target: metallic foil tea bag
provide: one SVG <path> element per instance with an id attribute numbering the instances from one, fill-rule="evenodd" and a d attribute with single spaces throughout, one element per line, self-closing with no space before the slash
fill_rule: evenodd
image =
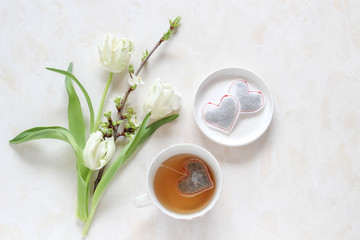
<path id="1" fill-rule="evenodd" d="M 250 92 L 248 83 L 245 80 L 239 79 L 233 81 L 229 89 L 229 93 L 234 96 L 239 100 L 241 107 L 241 113 L 253 113 L 259 111 L 264 105 L 264 96 L 262 92 L 255 90 L 257 91 L 251 91 Z"/>
<path id="2" fill-rule="evenodd" d="M 214 187 L 214 184 L 211 178 L 209 171 L 207 167 L 200 159 L 194 158 L 189 158 L 184 164 L 183 168 L 186 176 L 181 177 L 177 182 L 177 189 L 180 194 L 187 197 L 192 197 L 197 195 Z"/>
<path id="3" fill-rule="evenodd" d="M 229 134 L 233 128 L 238 117 L 240 112 L 241 106 L 237 98 L 233 96 L 229 95 L 223 96 L 218 105 L 213 103 L 209 102 L 205 104 L 202 110 L 202 117 L 205 122 L 208 126 L 224 132 Z"/>

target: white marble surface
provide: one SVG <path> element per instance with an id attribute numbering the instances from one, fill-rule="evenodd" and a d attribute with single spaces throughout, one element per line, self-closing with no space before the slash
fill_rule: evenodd
<path id="1" fill-rule="evenodd" d="M 0 3 L 0 97 L 1 101 L 0 172 L 0 239 L 81 239 L 82 223 L 75 219 L 76 179 L 74 154 L 69 146 L 54 140 L 41 140 L 14 146 L 8 145 L 8 140 L 20 132 L 31 127 L 55 125 L 67 126 L 67 97 L 62 76 L 48 71 L 44 67 L 66 68 L 70 61 L 74 61 L 74 74 L 82 81 L 92 98 L 96 110 L 107 76 L 98 62 L 97 46 L 106 32 L 117 32 L 134 40 L 136 49 L 131 61 L 136 67 L 143 51 L 152 47 L 167 28 L 167 19 L 182 15 L 182 24 L 175 36 L 155 53 L 141 75 L 146 83 L 129 100 L 140 106 L 142 95 L 157 77 L 174 85 L 183 96 L 183 105 L 178 120 L 158 130 L 118 174 L 103 197 L 88 235 L 87 239 L 360 239 L 360 101 L 360 1 L 290 0 L 252 1 L 115 1 L 5 0 Z M 192 115 L 192 104 L 196 88 L 211 72 L 228 67 L 239 67 L 251 70 L 267 82 L 273 93 L 275 110 L 272 123 L 265 135 L 251 145 L 235 148 L 224 147 L 210 141 L 198 129 Z M 145 174 L 152 158 L 162 149 L 170 145 L 183 142 L 197 144 L 211 151 L 219 161 L 224 174 L 222 195 L 216 207 L 204 217 L 191 221 L 174 220 L 162 214 L 153 206 L 137 210 L 132 203 L 132 199 L 145 191 Z M 108 97 L 114 97 L 125 89 L 125 74 L 118 74 Z"/>

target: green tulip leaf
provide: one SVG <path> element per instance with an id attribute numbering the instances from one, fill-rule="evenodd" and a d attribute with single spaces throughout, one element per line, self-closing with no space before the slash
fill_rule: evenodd
<path id="1" fill-rule="evenodd" d="M 157 129 L 163 125 L 176 119 L 179 115 L 180 114 L 176 114 L 166 117 L 165 117 L 157 121 L 146 127 L 145 127 L 149 121 L 150 113 L 145 117 L 145 118 L 143 122 L 130 147 L 126 153 L 126 155 L 131 155 L 149 138 Z"/>
<path id="2" fill-rule="evenodd" d="M 72 81 L 68 76 L 66 76 L 65 81 L 66 89 L 68 93 L 69 98 L 68 107 L 68 117 L 69 129 L 78 143 L 81 148 L 85 148 L 85 124 L 82 112 L 80 101 L 73 86 Z M 72 63 L 70 63 L 68 68 L 68 72 L 71 72 L 72 68 Z"/>
<path id="3" fill-rule="evenodd" d="M 65 83 L 67 91 L 69 96 L 68 111 L 68 119 L 70 132 L 73 134 L 78 143 L 82 149 L 84 148 L 86 143 L 85 138 L 85 124 L 81 107 L 80 101 L 73 86 L 72 80 L 79 83 L 80 82 L 71 77 L 72 63 L 70 63 L 67 71 L 65 75 Z M 82 152 L 77 155 L 76 169 L 77 171 L 77 210 L 76 214 L 79 219 L 85 221 L 88 216 L 88 207 L 89 187 L 87 179 L 91 177 L 91 172 L 83 163 L 83 157 Z M 90 106 L 89 104 L 89 109 L 91 109 Z"/>
<path id="4" fill-rule="evenodd" d="M 41 139 L 56 139 L 64 141 L 70 144 L 71 144 L 75 151 L 75 152 L 79 152 L 79 147 L 73 136 L 68 129 L 62 127 L 56 126 L 53 126 L 49 127 L 37 127 L 29 129 L 17 135 L 16 137 L 9 141 L 12 144 L 18 144 L 34 140 Z"/>
<path id="5" fill-rule="evenodd" d="M 90 98 L 86 90 L 80 82 L 71 72 L 53 68 L 45 68 L 48 70 L 62 74 L 71 79 L 78 85 L 84 96 L 87 102 L 89 110 L 90 116 L 90 129 L 94 124 L 94 112 L 92 103 Z M 72 66 L 72 63 L 71 64 Z"/>

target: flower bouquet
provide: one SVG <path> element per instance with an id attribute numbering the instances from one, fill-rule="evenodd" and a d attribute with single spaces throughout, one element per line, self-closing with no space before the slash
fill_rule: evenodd
<path id="1" fill-rule="evenodd" d="M 155 50 L 164 42 L 168 41 L 179 24 L 181 17 L 177 17 L 174 21 L 169 20 L 170 26 L 151 51 L 145 50 L 139 66 L 135 71 L 133 65 L 129 64 L 131 55 L 134 51 L 134 44 L 131 40 L 120 38 L 111 34 L 105 36 L 103 44 L 99 47 L 100 61 L 105 70 L 109 72 L 109 76 L 103 92 L 96 117 L 94 113 L 92 102 L 85 88 L 72 73 L 73 64 L 69 63 L 67 71 L 53 68 L 47 68 L 48 70 L 59 73 L 65 76 L 65 84 L 69 99 L 68 104 L 68 129 L 60 126 L 40 127 L 32 128 L 21 133 L 11 140 L 10 143 L 17 144 L 38 139 L 58 139 L 70 144 L 75 152 L 76 158 L 77 182 L 77 199 L 76 216 L 85 223 L 83 235 L 87 234 L 99 202 L 104 192 L 120 167 L 158 128 L 167 123 L 172 121 L 178 117 L 177 112 L 181 104 L 181 98 L 171 85 L 164 83 L 157 79 L 146 96 L 144 107 L 147 114 L 139 125 L 134 108 L 127 104 L 128 96 L 143 82 L 139 74 L 141 70 Z M 128 81 L 129 87 L 124 95 L 115 99 L 116 118 L 112 118 L 112 111 L 103 113 L 104 103 L 114 74 L 124 71 L 128 70 L 129 76 Z M 74 88 L 74 83 L 78 86 L 86 100 L 90 117 L 90 126 L 87 132 L 79 98 Z M 126 138 L 127 142 L 116 156 L 115 154 L 117 146 L 116 139 Z M 98 174 L 91 190 L 90 188 L 92 176 Z M 105 115 L 105 121 L 100 121 L 101 115 Z M 149 124 L 150 117 L 154 122 Z"/>

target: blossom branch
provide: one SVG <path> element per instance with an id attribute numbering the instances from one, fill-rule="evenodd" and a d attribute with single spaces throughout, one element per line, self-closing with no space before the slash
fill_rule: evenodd
<path id="1" fill-rule="evenodd" d="M 152 49 L 149 53 L 147 49 L 142 58 L 140 66 L 138 67 L 136 71 L 134 71 L 133 65 L 129 65 L 128 71 L 131 79 L 132 78 L 138 75 L 151 56 L 160 45 L 165 41 L 169 40 L 171 36 L 175 30 L 179 25 L 181 18 L 179 15 L 174 21 L 173 21 L 169 19 L 169 23 L 170 25 L 168 30 L 161 38 Z M 122 99 L 120 103 L 120 106 L 117 106 L 119 121 L 120 121 L 126 118 L 123 116 L 123 112 L 125 107 L 125 105 L 130 94 L 137 87 L 130 86 L 129 88 Z M 115 125 L 115 126 L 110 123 L 110 127 L 111 125 L 113 132 L 112 136 L 114 137 L 115 142 L 117 138 L 121 136 L 126 136 L 126 130 L 125 126 L 123 130 L 120 134 L 119 132 L 120 124 Z M 94 190 L 92 191 L 95 191 L 103 175 L 105 168 L 105 166 L 99 170 L 97 177 L 94 183 Z"/>
<path id="2" fill-rule="evenodd" d="M 125 104 L 128 98 L 129 94 L 133 91 L 131 87 L 130 87 L 125 94 L 124 98 L 122 99 L 120 108 L 118 110 L 118 115 L 120 119 L 124 119 L 122 115 L 123 111 L 125 107 Z M 116 140 L 116 137 L 115 138 Z"/>
<path id="3" fill-rule="evenodd" d="M 160 46 L 163 41 L 162 38 L 161 38 L 153 48 L 148 54 L 146 54 L 147 56 L 146 57 L 142 59 L 141 63 L 137 70 L 136 69 L 135 75 L 138 75 L 147 61 L 156 49 Z"/>
<path id="4" fill-rule="evenodd" d="M 137 76 L 140 72 L 148 60 L 155 51 L 161 44 L 163 42 L 169 40 L 172 34 L 179 25 L 181 18 L 179 15 L 173 22 L 169 18 L 169 22 L 170 26 L 169 29 L 166 33 L 165 32 L 161 38 L 152 49 L 149 53 L 147 49 L 146 52 L 145 52 L 140 65 L 137 69 L 135 72 L 132 65 L 130 65 L 128 71 L 131 78 L 133 78 L 133 75 Z M 130 93 L 134 90 L 131 86 L 129 88 L 125 94 L 124 98 L 122 99 L 120 109 L 118 109 L 118 114 L 120 118 L 121 119 L 122 119 L 122 115 L 125 105 L 126 102 Z M 122 135 L 118 133 L 118 128 L 114 136 L 115 140 L 120 136 Z"/>
<path id="5" fill-rule="evenodd" d="M 165 33 L 164 33 L 162 37 L 153 48 L 149 53 L 146 49 L 146 52 L 145 52 L 140 65 L 138 69 L 136 70 L 135 75 L 137 76 L 140 72 L 147 61 L 156 49 L 160 46 L 162 42 L 169 40 L 171 36 L 175 30 L 179 25 L 181 18 L 179 15 L 174 21 L 171 21 L 169 18 L 169 23 L 170 25 L 169 30 Z"/>

